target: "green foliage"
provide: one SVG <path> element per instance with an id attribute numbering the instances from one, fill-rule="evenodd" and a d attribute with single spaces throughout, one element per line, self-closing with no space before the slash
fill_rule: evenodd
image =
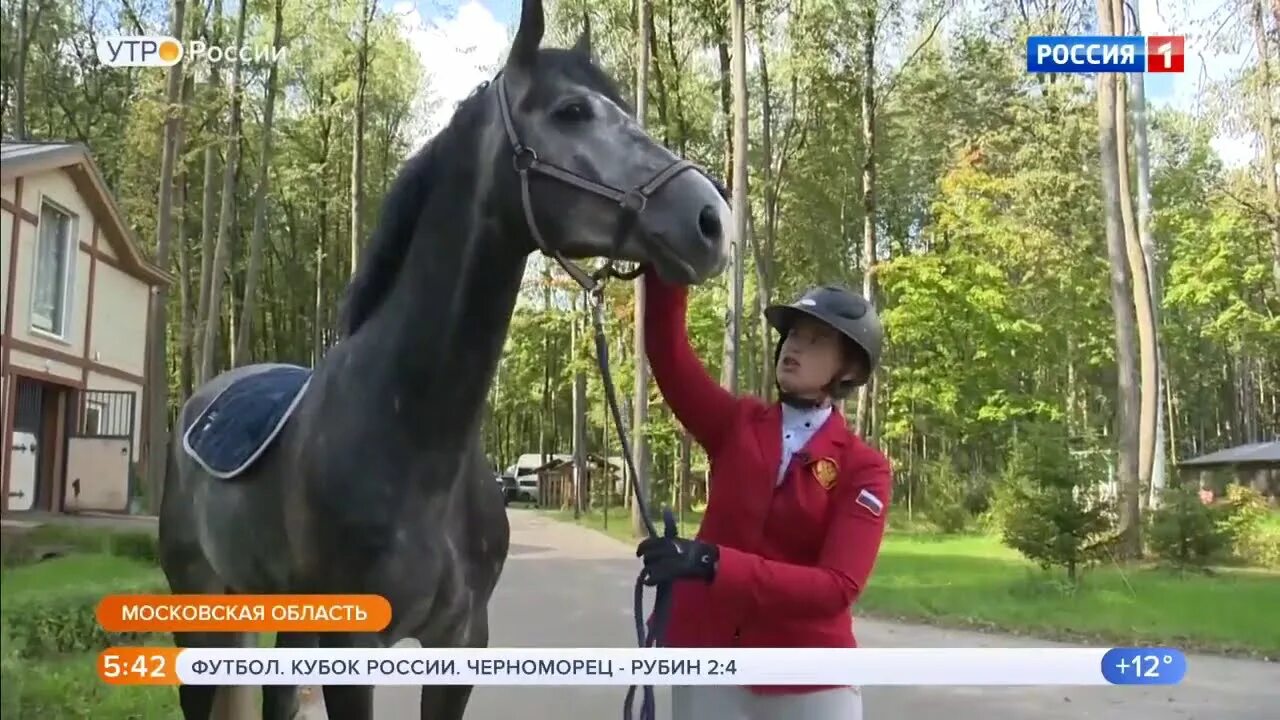
<path id="1" fill-rule="evenodd" d="M 76 653 L 35 660 L 23 658 L 12 652 L 6 643 L 0 663 L 0 715 L 7 720 L 157 720 L 179 716 L 176 693 L 172 688 L 140 686 L 110 686 L 97 677 L 97 652 Z"/>
<path id="2" fill-rule="evenodd" d="M 925 472 L 925 505 L 924 512 L 927 519 L 943 533 L 952 534 L 964 531 L 968 526 L 972 518 L 966 505 L 967 493 L 963 478 L 948 460 L 936 460 L 927 464 Z"/>
<path id="3" fill-rule="evenodd" d="M 2 619 L 6 646 L 11 644 L 18 655 L 29 658 L 72 652 L 101 650 L 113 644 L 132 642 L 138 635 L 109 633 L 100 627 L 96 618 L 96 607 L 105 594 L 125 592 L 164 593 L 166 589 L 157 567 L 117 556 L 76 553 L 4 572 Z"/>
<path id="4" fill-rule="evenodd" d="M 1056 567 L 1065 569 L 1068 582 L 1075 583 L 1080 570 L 1105 556 L 1113 523 L 1113 507 L 1100 495 L 1098 481 L 1070 454 L 1062 427 L 1052 422 L 1036 422 L 1019 425 L 1020 435 L 1013 443 L 996 500 L 1004 543 L 1045 568 Z"/>
<path id="5" fill-rule="evenodd" d="M 174 695 L 171 690 L 162 688 L 119 688 L 106 685 L 96 676 L 96 654 L 109 646 L 146 644 L 165 638 L 134 633 L 107 633 L 99 627 L 94 610 L 105 594 L 115 592 L 164 593 L 166 588 L 158 570 L 153 566 L 110 554 L 76 554 L 4 571 L 0 612 L 0 635 L 3 657 L 0 661 L 0 713 L 6 718 L 112 720 L 145 720 L 174 716 Z"/>
<path id="6" fill-rule="evenodd" d="M 5 631 L 7 643 L 13 643 L 19 655 L 27 658 L 53 654 L 104 649 L 118 643 L 128 643 L 136 639 L 136 634 L 124 633 L 108 633 L 100 627 L 94 612 L 103 595 L 99 593 L 80 592 L 52 597 L 31 598 L 14 602 L 14 606 L 5 610 Z"/>
<path id="7" fill-rule="evenodd" d="M 1271 515 L 1271 510 L 1266 500 L 1256 489 L 1236 484 L 1232 484 L 1227 487 L 1223 504 L 1224 516 L 1221 521 L 1222 529 L 1232 542 L 1238 542 L 1242 539 L 1261 530 Z"/>
<path id="8" fill-rule="evenodd" d="M 155 532 L 143 530 L 122 530 L 70 524 L 51 523 L 31 529 L 6 532 L 0 550 L 4 567 L 18 567 L 41 559 L 47 555 L 59 555 L 72 552 L 109 555 L 131 559 L 154 565 L 158 563 L 158 540 Z"/>
<path id="9" fill-rule="evenodd" d="M 1256 489 L 1236 484 L 1228 485 L 1219 526 L 1230 544 L 1232 556 L 1238 561 L 1248 565 L 1266 568 L 1280 568 L 1280 523 L 1272 520 L 1277 516 L 1266 500 Z"/>
<path id="10" fill-rule="evenodd" d="M 1150 548 L 1156 556 L 1180 569 L 1205 567 L 1220 560 L 1230 547 L 1230 536 L 1222 525 L 1223 510 L 1202 502 L 1197 488 L 1187 485 L 1165 489 L 1159 508 L 1150 515 L 1147 535 Z"/>

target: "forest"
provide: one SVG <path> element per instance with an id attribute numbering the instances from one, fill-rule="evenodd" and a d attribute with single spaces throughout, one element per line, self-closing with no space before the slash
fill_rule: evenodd
<path id="1" fill-rule="evenodd" d="M 887 328 L 887 350 L 872 382 L 843 408 L 852 427 L 893 459 L 895 515 L 965 527 L 993 509 L 999 485 L 1029 438 L 1050 437 L 1069 450 L 1078 480 L 1114 488 L 1124 552 L 1141 554 L 1142 515 L 1179 476 L 1178 460 L 1280 434 L 1280 205 L 1276 153 L 1280 82 L 1280 3 L 1249 0 L 1128 3 L 1111 0 L 563 0 L 549 4 L 549 43 L 566 47 L 588 25 L 598 60 L 624 89 L 651 135 L 720 176 L 731 192 L 740 236 L 729 271 L 692 292 L 688 327 L 709 372 L 734 391 L 769 396 L 775 342 L 760 311 L 819 283 L 840 282 L 872 298 Z M 357 0 L 314 3 L 301 0 L 1 0 L 0 132 L 5 138 L 78 141 L 90 147 L 138 240 L 178 281 L 153 299 L 152 416 L 144 452 L 162 452 L 167 422 L 195 386 L 226 368 L 259 360 L 315 365 L 333 343 L 342 294 L 401 162 L 434 132 L 430 119 L 457 100 L 436 91 L 452 69 L 423 63 L 422 7 Z M 496 469 L 527 453 L 617 455 L 617 442 L 593 354 L 586 300 L 560 268 L 534 255 L 486 411 L 484 442 Z M 672 418 L 636 350 L 638 308 L 633 282 L 609 286 L 605 308 L 612 363 L 647 492 L 662 503 L 699 506 L 707 460 Z M 1187 51 L 1229 58 L 1226 70 L 1175 77 L 1026 73 L 1025 42 L 1030 35 L 1139 34 L 1156 20 L 1189 38 Z M 188 42 L 284 49 L 246 62 L 179 64 L 169 69 L 103 67 L 94 51 L 98 37 L 120 34 L 168 34 Z M 615 504 L 626 494 L 601 482 L 579 500 Z M 162 463 L 146 463 L 144 492 L 154 499 Z M 1147 98 L 1158 79 L 1184 103 Z M 502 16 L 518 17 L 517 0 L 501 0 Z M 1223 155 L 1224 137 L 1245 151 Z M 495 73 L 503 58 L 481 58 Z"/>

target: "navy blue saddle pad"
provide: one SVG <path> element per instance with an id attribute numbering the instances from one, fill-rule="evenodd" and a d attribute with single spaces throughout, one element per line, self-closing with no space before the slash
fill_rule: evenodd
<path id="1" fill-rule="evenodd" d="M 230 479 L 244 472 L 263 454 L 284 426 L 302 397 L 311 376 L 311 369 L 286 364 L 240 378 L 222 390 L 195 420 L 183 437 L 183 449 L 209 473 L 216 477 Z"/>

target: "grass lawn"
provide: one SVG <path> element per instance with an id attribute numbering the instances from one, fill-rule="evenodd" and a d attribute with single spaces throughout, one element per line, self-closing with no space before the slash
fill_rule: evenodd
<path id="1" fill-rule="evenodd" d="M 954 626 L 980 628 L 1105 645 L 1169 645 L 1186 649 L 1280 657 L 1280 623 L 1276 622 L 1276 608 L 1280 608 L 1280 572 L 1221 570 L 1210 576 L 1195 574 L 1181 575 L 1157 568 L 1101 566 L 1089 571 L 1074 592 L 1064 587 L 1062 574 L 1047 574 L 990 536 L 946 536 L 892 531 L 887 537 L 868 588 L 855 607 L 856 614 Z M 607 534 L 632 543 L 625 511 L 619 509 L 609 517 Z M 603 531 L 603 517 L 598 513 L 583 517 L 579 523 Z M 553 518 L 572 522 L 572 512 L 547 512 Z M 696 518 L 688 518 L 681 532 L 688 534 L 696 530 Z"/>
<path id="2" fill-rule="evenodd" d="M 96 674 L 97 651 L 59 653 L 32 658 L 17 657 L 12 647 L 6 647 L 3 654 L 3 691 L 0 695 L 4 718 L 42 720 L 61 719 L 128 720 L 162 720 L 179 717 L 176 692 L 173 688 L 121 687 L 107 686 Z M 52 602 L 69 594 L 92 597 L 109 593 L 154 587 L 162 581 L 159 569 L 140 561 L 108 554 L 76 553 L 34 564 L 4 569 L 0 577 L 0 622 L 8 623 L 4 609 L 48 598 Z M 156 636 L 148 639 L 158 644 L 169 644 L 168 636 Z"/>

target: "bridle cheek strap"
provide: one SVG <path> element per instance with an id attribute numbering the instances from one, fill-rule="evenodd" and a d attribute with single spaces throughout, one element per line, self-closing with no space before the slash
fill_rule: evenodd
<path id="1" fill-rule="evenodd" d="M 535 172 L 595 195 L 603 197 L 618 204 L 619 215 L 613 240 L 613 250 L 619 251 L 647 206 L 648 200 L 669 181 L 685 170 L 700 170 L 696 164 L 684 159 L 677 159 L 640 186 L 629 190 L 624 190 L 589 179 L 540 158 L 535 150 L 521 142 L 513 124 L 504 75 L 500 74 L 497 80 L 497 93 L 504 126 L 513 154 L 513 165 L 520 178 L 522 209 L 529 232 L 540 251 L 553 259 L 588 292 L 596 292 L 607 277 L 629 280 L 639 276 L 641 267 L 627 274 L 616 269 L 612 258 L 591 274 L 568 259 L 556 248 L 551 247 L 540 232 L 534 213 L 530 187 L 530 173 Z"/>

